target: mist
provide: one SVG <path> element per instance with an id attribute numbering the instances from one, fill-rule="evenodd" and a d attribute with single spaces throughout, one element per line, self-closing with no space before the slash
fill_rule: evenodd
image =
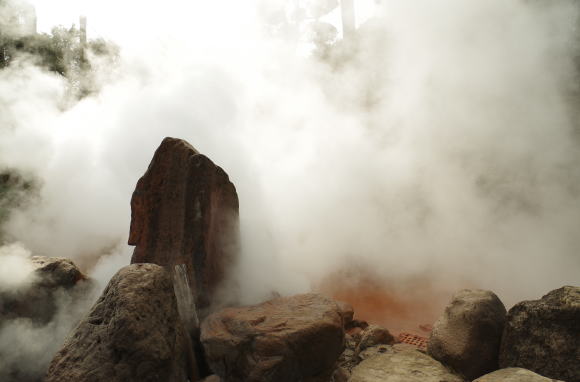
<path id="1" fill-rule="evenodd" d="M 101 77 L 100 91 L 66 108 L 61 107 L 66 88 L 62 79 L 39 68 L 24 57 L 0 73 L 0 165 L 33 176 L 39 186 L 35 196 L 12 211 L 3 229 L 8 243 L 17 242 L 31 254 L 70 257 L 102 285 L 130 259 L 131 248 L 127 246 L 131 193 L 164 136 L 182 137 L 226 170 L 239 192 L 243 252 L 235 275 L 244 304 L 261 301 L 275 291 L 288 295 L 320 288 L 357 288 L 367 277 L 395 294 L 426 301 L 435 296 L 444 300 L 459 287 L 476 287 L 494 290 L 508 306 L 523 299 L 534 299 L 564 284 L 578 284 L 580 272 L 580 209 L 580 146 L 576 115 L 578 78 L 576 69 L 578 6 L 572 1 L 386 1 L 360 29 L 357 38 L 341 41 L 339 24 L 334 48 L 314 44 L 303 32 L 309 20 L 290 17 L 284 2 L 237 3 L 224 1 L 200 4 L 174 0 L 117 6 L 109 0 L 91 6 L 97 26 L 107 14 L 110 36 L 121 46 L 118 67 Z M 2 268 L 23 272 L 17 256 L 2 248 Z"/>

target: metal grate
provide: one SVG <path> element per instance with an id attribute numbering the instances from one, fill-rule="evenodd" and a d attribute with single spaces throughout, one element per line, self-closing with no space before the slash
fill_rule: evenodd
<path id="1" fill-rule="evenodd" d="M 415 346 L 419 349 L 422 350 L 427 350 L 428 339 L 424 337 L 409 333 L 401 333 L 398 337 L 399 342 Z"/>

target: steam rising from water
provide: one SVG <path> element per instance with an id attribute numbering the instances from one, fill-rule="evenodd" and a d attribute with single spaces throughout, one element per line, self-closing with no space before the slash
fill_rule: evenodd
<path id="1" fill-rule="evenodd" d="M 163 136 L 183 137 L 227 171 L 240 193 L 244 253 L 238 271 L 245 302 L 257 301 L 275 290 L 288 294 L 307 290 L 331 273 L 353 266 L 368 267 L 392 284 L 416 277 L 436 280 L 435 285 L 451 289 L 467 285 L 492 289 L 509 304 L 524 298 L 534 298 L 563 284 L 578 283 L 580 147 L 572 108 L 574 104 L 577 7 L 571 2 L 425 0 L 409 2 L 391 0 L 363 27 L 355 54 L 347 44 L 325 61 L 301 54 L 300 25 L 263 19 L 279 12 L 255 12 L 266 3 L 240 6 L 226 0 L 200 4 L 178 1 L 139 4 L 139 10 L 103 1 L 100 13 L 110 12 L 112 28 L 118 31 L 131 21 L 130 33 L 119 36 L 123 56 L 114 80 L 104 84 L 100 95 L 85 99 L 66 111 L 59 110 L 58 100 L 64 85 L 59 79 L 23 63 L 0 73 L 0 164 L 36 174 L 42 185 L 39 199 L 13 214 L 6 231 L 36 254 L 71 257 L 86 268 L 94 267 L 101 255 L 113 252 L 113 257 L 102 259 L 95 270 L 104 281 L 120 266 L 130 262 L 125 246 L 130 217 L 129 202 L 133 188 Z"/>

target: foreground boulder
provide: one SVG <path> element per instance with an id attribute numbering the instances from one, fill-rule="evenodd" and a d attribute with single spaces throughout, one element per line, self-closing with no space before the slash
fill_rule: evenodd
<path id="1" fill-rule="evenodd" d="M 506 309 L 498 297 L 491 291 L 465 289 L 454 295 L 451 302 L 445 309 L 444 313 L 436 322 L 430 336 L 427 349 L 429 355 L 471 380 L 498 369 L 498 360 L 501 338 L 506 318 Z"/>
<path id="2" fill-rule="evenodd" d="M 567 286 L 550 292 L 539 300 L 520 302 L 510 309 L 502 339 L 499 364 L 502 368 L 513 367 L 519 367 L 531 370 L 546 377 L 563 380 L 567 382 L 580 382 L 580 287 Z"/>
<path id="3" fill-rule="evenodd" d="M 408 350 L 399 352 L 391 350 L 364 360 L 353 369 L 349 382 L 381 382 L 385 381 L 392 382 L 464 382 L 464 380 L 447 369 L 439 362 L 417 350 Z"/>
<path id="4" fill-rule="evenodd" d="M 344 347 L 344 332 L 341 311 L 334 301 L 317 294 L 306 294 L 283 298 L 278 298 L 258 305 L 239 308 L 227 308 L 210 315 L 201 325 L 201 339 L 210 368 L 226 382 L 284 382 L 328 380 L 333 372 L 335 364 Z"/>
<path id="5" fill-rule="evenodd" d="M 190 144 L 182 140 L 173 138 L 165 138 L 157 150 L 145 174 L 139 180 L 131 200 L 131 222 L 129 244 L 136 246 L 130 263 L 153 263 L 171 267 L 184 264 L 196 306 L 202 317 L 212 301 L 212 297 L 222 282 L 231 263 L 235 261 L 238 245 L 238 198 L 235 188 L 224 171 L 205 156 L 196 151 Z"/>
<path id="6" fill-rule="evenodd" d="M 505 368 L 485 375 L 473 381 L 474 382 L 563 382 L 560 381 L 544 377 L 533 372 L 532 371 L 520 368 Z"/>
<path id="7" fill-rule="evenodd" d="M 178 314 L 171 276 L 164 268 L 153 264 L 137 264 L 122 268 L 111 280 L 102 295 L 85 318 L 72 333 L 49 366 L 46 382 L 149 381 L 181 382 L 189 379 L 195 382 L 195 370 L 189 349 L 188 338 L 183 328 Z"/>

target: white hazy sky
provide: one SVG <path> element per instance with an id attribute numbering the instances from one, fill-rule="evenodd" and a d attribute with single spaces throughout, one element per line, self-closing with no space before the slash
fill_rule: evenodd
<path id="1" fill-rule="evenodd" d="M 131 38 L 131 25 L 159 20 L 159 1 L 143 0 L 139 1 L 133 0 L 118 1 L 112 0 L 29 0 L 35 5 L 38 18 L 38 31 L 43 32 L 49 32 L 54 25 L 63 25 L 67 27 L 74 23 L 78 25 L 79 15 L 86 15 L 88 19 L 88 33 L 93 36 L 104 36 L 114 39 L 126 40 Z M 208 3 L 208 13 L 213 14 L 217 10 L 221 17 L 241 17 L 244 13 L 255 11 L 248 8 L 247 3 L 238 1 L 226 1 L 229 11 L 227 16 L 223 11 L 223 6 L 216 7 L 215 2 L 223 5 L 224 1 L 213 1 Z M 357 24 L 362 23 L 373 14 L 375 7 L 375 0 L 354 0 Z M 333 24 L 340 30 L 340 13 L 339 8 L 323 19 Z M 165 1 L 167 11 L 171 13 L 171 4 L 185 2 L 182 0 Z M 189 3 L 192 10 L 200 8 L 195 1 L 185 1 Z M 215 18 L 208 17 L 206 22 L 211 23 L 215 22 Z M 134 15 L 135 19 L 131 19 L 129 15 Z M 184 9 L 182 4 L 179 9 Z M 179 18 L 184 16 L 179 14 Z"/>

